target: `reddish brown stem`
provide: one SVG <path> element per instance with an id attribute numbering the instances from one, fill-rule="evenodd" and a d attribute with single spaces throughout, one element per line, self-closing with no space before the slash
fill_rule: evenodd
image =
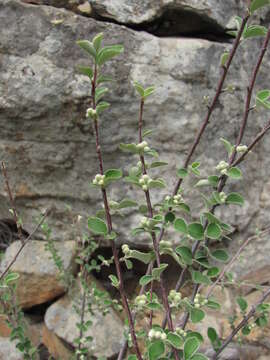
<path id="1" fill-rule="evenodd" d="M 256 79 L 265 54 L 270 40 L 270 26 L 267 33 L 267 34 L 265 38 L 256 64 L 253 71 L 249 84 L 247 88 L 247 93 L 245 105 L 245 109 L 243 118 L 241 126 L 234 150 L 230 158 L 229 162 L 230 166 L 234 161 L 237 153 L 236 151 L 236 147 L 240 145 L 244 135 L 250 110 L 250 106 L 251 100 L 252 95 Z"/>
<path id="2" fill-rule="evenodd" d="M 9 183 L 6 167 L 5 163 L 6 162 L 2 161 L 1 166 L 2 166 L 2 170 L 5 181 L 6 188 L 9 198 L 12 211 L 12 213 L 18 232 L 19 238 L 22 243 L 24 242 L 24 238 L 22 232 L 22 227 L 19 221 L 18 214 L 16 208 L 14 199 L 12 193 Z"/>
<path id="3" fill-rule="evenodd" d="M 218 355 L 230 344 L 236 334 L 245 326 L 246 326 L 250 318 L 251 318 L 255 315 L 257 306 L 263 303 L 270 295 L 270 287 L 262 296 L 258 302 L 252 306 L 251 310 L 245 315 L 243 319 L 235 328 L 231 333 L 225 340 L 222 345 L 214 355 L 212 358 L 212 360 L 216 360 L 218 359 Z"/>
<path id="4" fill-rule="evenodd" d="M 116 271 L 119 283 L 119 290 L 121 298 L 122 303 L 126 313 L 128 320 L 131 337 L 135 352 L 138 359 L 142 360 L 142 357 L 139 348 L 136 335 L 134 322 L 128 302 L 128 300 L 125 292 L 123 279 L 121 269 L 118 253 L 114 240 L 111 243 L 114 262 L 116 267 Z M 94 124 L 96 144 L 96 151 L 98 159 L 100 174 L 102 175 L 104 174 L 103 167 L 103 161 L 100 143 L 99 136 L 99 131 L 97 115 L 94 119 Z M 102 186 L 102 194 L 105 211 L 108 230 L 109 234 L 113 231 L 112 222 L 106 189 Z M 92 101 L 93 109 L 96 109 L 95 93 L 96 89 L 97 69 L 96 65 L 95 65 L 93 78 L 92 83 Z"/>
<path id="5" fill-rule="evenodd" d="M 164 308 L 166 312 L 167 321 L 168 323 L 168 327 L 170 331 L 174 331 L 170 308 L 166 291 L 164 284 L 163 276 L 161 273 L 160 280 L 160 287 L 162 294 L 162 299 Z M 161 259 L 159 249 L 159 244 L 157 240 L 154 230 L 151 234 L 154 249 L 157 265 L 159 268 L 161 264 Z M 148 217 L 153 219 L 153 211 L 150 194 L 149 190 L 145 190 L 145 195 L 148 211 Z M 142 98 L 140 103 L 139 124 L 139 140 L 141 143 L 142 137 L 142 124 L 144 104 L 144 100 Z M 140 155 L 140 159 L 142 166 L 142 173 L 146 176 L 147 172 L 145 161 L 143 153 Z M 175 359 L 179 359 L 178 353 L 174 350 Z"/>
<path id="6" fill-rule="evenodd" d="M 19 255 L 28 242 L 33 236 L 44 221 L 48 214 L 48 213 L 47 209 L 39 222 L 34 229 L 24 241 L 21 245 L 19 249 L 12 260 L 3 272 L 0 277 L 0 282 L 8 272 L 12 266 L 16 261 Z"/>
<path id="7" fill-rule="evenodd" d="M 209 122 L 211 116 L 213 112 L 218 101 L 219 97 L 222 92 L 224 83 L 229 69 L 237 49 L 240 43 L 241 37 L 243 33 L 245 27 L 249 19 L 250 15 L 248 13 L 243 20 L 241 26 L 239 30 L 233 46 L 231 50 L 226 64 L 222 68 L 222 75 L 219 81 L 215 95 L 209 107 L 201 127 L 198 132 L 196 137 L 191 147 L 190 148 L 184 164 L 184 168 L 187 168 L 194 153 Z M 173 194 L 176 195 L 180 187 L 183 180 L 184 179 L 180 178 L 175 186 Z"/>

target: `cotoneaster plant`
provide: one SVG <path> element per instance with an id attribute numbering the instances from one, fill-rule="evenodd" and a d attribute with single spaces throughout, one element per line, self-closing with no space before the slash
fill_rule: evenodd
<path id="1" fill-rule="evenodd" d="M 216 209 L 230 204 L 240 206 L 244 205 L 244 197 L 238 192 L 228 192 L 226 186 L 231 180 L 240 181 L 243 176 L 240 165 L 270 129 L 270 119 L 254 137 L 249 144 L 245 144 L 244 137 L 250 112 L 259 106 L 270 110 L 270 89 L 258 89 L 254 105 L 252 97 L 257 76 L 270 40 L 270 29 L 259 25 L 249 24 L 254 12 L 270 4 L 269 0 L 252 0 L 243 18 L 236 17 L 236 30 L 229 33 L 236 38 L 230 50 L 221 55 L 220 66 L 221 74 L 212 100 L 205 96 L 206 114 L 191 144 L 183 165 L 177 170 L 174 188 L 170 191 L 165 180 L 158 176 L 154 176 L 152 170 L 167 165 L 152 147 L 148 138 L 152 131 L 144 129 L 144 111 L 148 98 L 156 91 L 153 86 L 145 87 L 137 81 L 133 84 L 139 99 L 138 134 L 133 143 L 120 143 L 118 148 L 136 158 L 136 163 L 130 167 L 127 174 L 120 169 L 105 169 L 100 140 L 102 136 L 101 126 L 103 111 L 109 111 L 110 104 L 103 99 L 110 90 L 105 86 L 112 78 L 103 72 L 103 65 L 124 51 L 123 45 L 103 45 L 103 34 L 98 34 L 90 41 L 81 39 L 76 43 L 88 54 L 91 62 L 89 66 L 78 66 L 78 70 L 89 78 L 91 100 L 85 116 L 93 124 L 96 147 L 97 163 L 97 173 L 92 180 L 92 185 L 100 194 L 104 206 L 88 218 L 89 234 L 78 238 L 77 261 L 80 271 L 77 279 L 65 273 L 62 260 L 50 236 L 51 230 L 44 221 L 46 213 L 42 218 L 33 232 L 25 239 L 21 239 L 21 248 L 0 276 L 1 310 L 7 317 L 7 321 L 12 330 L 11 339 L 16 341 L 18 349 L 23 353 L 24 359 L 36 359 L 39 354 L 28 338 L 22 310 L 17 307 L 14 297 L 18 275 L 10 270 L 24 246 L 32 237 L 39 226 L 43 228 L 47 241 L 47 249 L 51 254 L 63 283 L 69 288 L 70 296 L 74 296 L 74 285 L 81 297 L 72 304 L 80 319 L 77 324 L 78 332 L 73 357 L 78 360 L 90 359 L 93 339 L 86 334 L 93 323 L 86 318 L 96 309 L 105 313 L 110 305 L 125 311 L 127 328 L 125 341 L 118 355 L 118 360 L 127 356 L 128 360 L 143 359 L 155 360 L 160 359 L 215 360 L 236 337 L 248 335 L 254 328 L 267 326 L 270 304 L 266 302 L 270 294 L 270 288 L 262 288 L 261 298 L 249 308 L 245 297 L 239 296 L 235 301 L 240 310 L 240 315 L 228 319 L 231 325 L 231 332 L 225 339 L 212 327 L 208 327 L 207 335 L 212 347 L 212 352 L 209 356 L 202 350 L 206 340 L 199 331 L 191 330 L 190 324 L 196 324 L 207 318 L 207 309 L 221 310 L 222 304 L 213 296 L 216 286 L 236 285 L 230 270 L 247 244 L 258 236 L 268 233 L 270 229 L 266 229 L 243 242 L 236 253 L 230 256 L 224 248 L 222 239 L 229 238 L 232 228 L 214 213 Z M 228 72 L 241 43 L 255 37 L 263 37 L 262 47 L 250 76 L 243 112 L 236 142 L 231 144 L 230 139 L 221 139 L 227 153 L 207 176 L 201 177 L 202 163 L 192 160 L 218 101 L 227 92 L 233 93 L 233 87 L 225 84 Z M 148 251 L 133 249 L 127 244 L 121 244 L 121 250 L 116 244 L 118 235 L 114 228 L 114 215 L 122 214 L 125 208 L 135 207 L 142 216 L 135 229 L 126 230 L 126 235 L 143 234 L 152 241 Z M 109 266 L 114 261 L 116 274 L 109 275 L 111 283 L 119 292 L 122 306 L 116 300 L 112 300 L 89 281 L 91 271 L 100 271 L 102 266 Z M 147 272 L 139 279 L 140 291 L 133 300 L 128 299 L 123 282 L 123 270 L 132 268 L 134 259 L 147 265 Z M 138 204 L 137 199 L 109 199 L 108 187 L 117 186 L 122 179 L 143 193 L 145 204 Z M 175 289 L 168 289 L 164 281 L 164 273 L 170 264 L 163 263 L 163 255 L 171 256 L 179 266 L 179 276 Z M 195 220 L 191 215 L 191 209 L 186 191 L 187 185 L 193 187 L 203 199 L 204 207 Z M 109 259 L 100 256 L 93 258 L 99 243 L 94 240 L 96 236 L 105 238 L 111 245 L 113 257 Z M 167 195 L 157 205 L 153 201 L 152 192 L 166 188 Z M 7 180 L 12 212 L 19 231 L 21 225 Z M 182 288 L 188 281 L 192 286 L 191 297 L 183 296 Z M 174 247 L 168 237 L 168 229 L 178 236 L 178 244 Z M 141 316 L 147 320 L 144 329 L 137 328 L 136 318 Z M 154 319 L 155 312 L 163 312 L 163 320 L 157 324 Z M 159 287 L 159 297 L 154 291 L 154 284 Z"/>

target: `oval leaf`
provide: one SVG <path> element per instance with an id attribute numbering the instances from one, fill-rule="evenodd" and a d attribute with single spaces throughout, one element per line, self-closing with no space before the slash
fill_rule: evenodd
<path id="1" fill-rule="evenodd" d="M 99 218 L 95 217 L 90 217 L 88 220 L 88 226 L 91 231 L 96 234 L 102 234 L 106 235 L 108 232 L 107 226 L 105 222 Z"/>

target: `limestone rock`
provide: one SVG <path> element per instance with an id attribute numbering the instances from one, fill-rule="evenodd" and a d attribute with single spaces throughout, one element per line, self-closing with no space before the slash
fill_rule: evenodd
<path id="1" fill-rule="evenodd" d="M 0 337 L 0 360 L 8 360 L 6 359 L 13 360 L 23 360 L 23 354 L 16 348 L 16 344 L 15 342 L 11 342 L 8 338 L 2 337 Z"/>
<path id="2" fill-rule="evenodd" d="M 240 8 L 243 8 L 244 1 L 239 2 L 234 0 L 219 2 L 218 3 L 214 0 L 199 1 L 197 0 L 167 0 L 163 1 L 157 0 L 148 0 L 144 1 L 136 0 L 119 0 L 115 1 L 105 0 L 90 0 L 90 2 L 96 12 L 103 17 L 112 19 L 118 22 L 136 24 L 153 21 L 165 17 L 172 16 L 173 12 L 177 14 L 179 22 L 183 32 L 185 24 L 184 16 L 190 19 L 197 14 L 197 25 L 195 21 L 190 21 L 191 27 L 198 25 L 200 17 L 211 23 L 215 22 L 221 27 L 226 27 L 231 17 L 239 12 Z"/>
<path id="3" fill-rule="evenodd" d="M 151 147 L 159 149 L 161 160 L 168 161 L 168 167 L 159 172 L 168 182 L 168 190 L 153 191 L 153 203 L 157 202 L 170 192 L 176 180 L 176 168 L 180 167 L 206 112 L 203 102 L 203 95 L 212 97 L 220 74 L 219 60 L 222 53 L 230 48 L 231 44 L 179 37 L 157 37 L 147 33 L 134 31 L 122 26 L 76 15 L 73 12 L 48 6 L 29 5 L 13 0 L 2 0 L 0 4 L 1 55 L 0 72 L 0 126 L 1 130 L 0 155 L 8 164 L 19 212 L 23 218 L 25 227 L 31 230 L 33 220 L 46 206 L 53 209 L 49 222 L 55 239 L 75 239 L 75 231 L 70 216 L 82 215 L 85 221 L 91 208 L 93 214 L 101 205 L 101 194 L 89 186 L 89 182 L 98 171 L 95 152 L 95 142 L 92 129 L 85 119 L 85 111 L 89 104 L 90 87 L 87 78 L 75 72 L 76 64 L 88 64 L 89 60 L 76 44 L 76 40 L 90 38 L 103 30 L 106 43 L 124 43 L 125 54 L 104 67 L 105 72 L 110 73 L 118 80 L 111 85 L 112 90 L 106 98 L 111 104 L 111 108 L 101 120 L 101 136 L 105 168 L 123 168 L 125 174 L 132 163 L 139 159 L 118 152 L 118 143 L 136 141 L 138 101 L 131 83 L 136 80 L 145 85 L 156 85 L 156 92 L 145 105 L 145 115 L 146 127 L 155 130 L 151 139 Z M 201 162 L 201 167 L 213 174 L 217 163 L 227 155 L 219 139 L 223 137 L 234 143 L 243 113 L 243 102 L 249 77 L 261 44 L 261 38 L 242 44 L 240 52 L 234 61 L 227 83 L 236 86 L 235 94 L 223 94 L 193 159 Z M 246 200 L 244 207 L 221 207 L 216 214 L 241 232 L 241 237 L 255 229 L 258 219 L 266 224 L 269 215 L 263 210 L 260 195 L 266 192 L 265 180 L 270 177 L 270 158 L 264 155 L 269 153 L 270 143 L 267 136 L 249 157 L 249 162 L 241 166 L 245 178 L 239 183 L 232 183 L 225 191 L 241 191 Z M 114 228 L 120 233 L 118 241 L 134 243 L 134 238 L 125 230 L 136 226 L 142 217 L 129 211 L 123 219 L 114 218 Z M 268 118 L 265 112 L 251 112 L 244 142 L 248 144 Z M 143 199 L 143 194 L 137 192 L 128 184 L 110 188 L 109 197 L 112 201 L 126 197 Z M 222 1 L 212 11 L 220 11 L 219 22 L 226 22 L 236 6 L 246 8 L 236 1 Z M 256 91 L 268 87 L 270 56 L 267 52 L 256 83 Z M 202 205 L 199 194 L 188 188 L 185 195 L 191 207 L 195 219 Z M 10 206 L 0 178 L 0 215 L 5 217 Z M 217 15 L 210 14 L 211 1 L 197 2 L 189 2 L 190 6 L 201 6 L 203 11 L 218 19 Z M 258 251 L 252 248 L 245 266 L 248 272 L 254 266 L 253 255 Z M 143 237 L 136 239 L 135 246 L 145 246 L 147 239 Z M 262 255 L 265 265 L 269 263 L 269 257 L 265 251 Z M 125 5 L 112 1 L 113 6 Z M 174 242 L 179 242 L 179 237 L 173 237 Z M 135 0 L 125 4 L 136 4 Z M 67 203 L 71 208 L 71 212 L 67 210 Z M 234 9 L 227 12 L 226 7 Z"/>
<path id="4" fill-rule="evenodd" d="M 98 311 L 94 310 L 94 315 L 91 316 L 87 313 L 86 320 L 91 320 L 92 324 L 84 336 L 92 336 L 93 340 L 89 346 L 92 354 L 96 357 L 103 356 L 110 358 L 119 352 L 123 339 L 123 324 L 114 312 L 111 309 L 108 314 L 104 316 Z M 57 353 L 57 345 L 54 345 L 58 343 L 57 337 L 63 340 L 68 344 L 74 346 L 74 341 L 79 334 L 79 331 L 76 324 L 80 322 L 80 317 L 74 310 L 72 302 L 66 294 L 65 296 L 50 306 L 47 310 L 45 316 L 45 322 L 47 329 L 45 329 L 46 343 L 47 347 L 50 349 L 54 348 Z M 60 350 L 65 359 L 65 351 Z M 79 301 L 78 296 L 75 297 L 75 301 Z M 64 343 L 62 341 L 61 348 Z"/>
<path id="5" fill-rule="evenodd" d="M 46 242 L 30 240 L 19 255 L 16 261 L 11 267 L 11 271 L 17 272 L 20 276 L 18 281 L 17 292 L 17 300 L 19 305 L 23 308 L 29 308 L 35 305 L 41 304 L 49 301 L 64 293 L 66 290 L 64 286 L 59 279 L 59 273 L 53 261 L 49 252 L 45 250 Z M 75 241 L 68 241 L 66 242 L 56 243 L 55 245 L 64 263 L 64 268 L 73 272 L 75 271 L 75 264 L 74 260 L 75 254 Z M 21 245 L 20 241 L 16 241 L 8 248 L 2 261 L 0 267 L 1 273 L 13 259 Z"/>
<path id="6" fill-rule="evenodd" d="M 72 356 L 72 352 L 61 339 L 57 336 L 44 325 L 43 327 L 42 334 L 42 340 L 43 342 L 46 346 L 48 348 L 49 352 L 54 358 L 64 360 L 69 360 Z"/>

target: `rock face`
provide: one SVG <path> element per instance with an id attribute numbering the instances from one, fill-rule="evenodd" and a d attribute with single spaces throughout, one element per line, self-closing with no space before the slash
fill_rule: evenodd
<path id="1" fill-rule="evenodd" d="M 171 190 L 176 168 L 182 165 L 185 155 L 206 111 L 202 101 L 204 95 L 212 97 L 220 74 L 218 66 L 220 56 L 231 44 L 181 37 L 157 37 L 145 32 L 134 31 L 124 26 L 97 21 L 93 18 L 78 16 L 71 11 L 47 6 L 26 4 L 15 0 L 2 0 L 0 4 L 1 57 L 0 68 L 0 132 L 0 157 L 6 160 L 19 211 L 23 217 L 25 227 L 31 230 L 33 219 L 46 207 L 53 208 L 50 223 L 55 239 L 73 239 L 76 235 L 70 217 L 79 213 L 85 217 L 99 207 L 100 195 L 96 190 L 89 187 L 89 182 L 98 171 L 95 152 L 95 142 L 91 126 L 86 122 L 84 116 L 89 100 L 90 87 L 86 78 L 75 71 L 76 64 L 82 63 L 87 64 L 88 60 L 75 43 L 78 39 L 89 39 L 102 30 L 107 43 L 123 43 L 125 47 L 124 55 L 106 66 L 105 70 L 117 79 L 106 99 L 113 104 L 102 120 L 101 129 L 105 168 L 117 168 L 121 166 L 126 170 L 135 159 L 118 152 L 119 142 L 137 141 L 135 133 L 139 104 L 131 84 L 135 79 L 145 85 L 156 85 L 156 94 L 146 103 L 145 114 L 146 127 L 155 129 L 151 144 L 160 151 L 163 160 L 168 160 L 169 166 L 163 172 Z M 236 86 L 235 95 L 227 94 L 222 96 L 196 154 L 193 160 L 200 160 L 203 168 L 213 171 L 216 164 L 226 156 L 220 137 L 235 141 L 243 111 L 243 101 L 249 77 L 261 44 L 259 39 L 241 45 L 241 52 L 236 58 L 227 82 Z M 229 1 L 182 1 L 148 1 L 144 2 L 128 1 L 93 1 L 89 1 L 95 12 L 119 22 L 137 24 L 152 20 L 170 8 L 193 13 L 202 20 L 216 24 L 216 29 L 225 28 L 235 13 L 244 13 L 245 2 Z M 268 214 L 262 207 L 268 201 L 266 180 L 270 174 L 270 158 L 266 155 L 270 148 L 270 140 L 267 136 L 250 156 L 250 161 L 242 167 L 245 175 L 241 184 L 233 184 L 230 188 L 234 190 L 240 189 L 246 198 L 245 206 L 241 209 L 219 209 L 219 214 L 245 235 L 267 224 Z M 244 143 L 248 143 L 268 118 L 265 112 L 251 112 Z M 268 87 L 270 55 L 268 51 L 256 83 L 256 90 Z M 137 224 L 139 217 L 125 217 L 120 225 L 114 226 L 120 233 L 119 241 L 132 242 L 133 238 L 123 234 L 123 229 Z M 128 184 L 112 188 L 110 196 L 113 201 L 127 196 L 135 198 L 135 192 Z M 6 216 L 9 205 L 1 177 L 0 216 Z M 200 205 L 187 190 L 193 214 L 197 215 Z M 157 201 L 166 194 L 168 190 L 155 192 L 153 196 Z M 253 268 L 256 251 L 253 247 L 250 251 Z M 205 30 L 201 27 L 195 31 L 198 35 Z M 269 264 L 269 258 L 265 257 L 264 262 Z M 67 209 L 66 204 L 71 206 L 71 212 Z M 146 244 L 143 238 L 141 244 Z"/>
<path id="2" fill-rule="evenodd" d="M 27 308 L 50 301 L 62 294 L 66 291 L 64 284 L 59 279 L 59 273 L 53 261 L 49 252 L 45 250 L 46 243 L 41 241 L 29 241 L 20 254 L 10 270 L 16 272 L 20 275 L 16 291 L 18 304 L 23 308 Z M 74 255 L 75 257 L 75 242 L 71 241 L 56 244 L 56 247 L 63 260 L 65 269 L 74 272 L 75 268 Z M 7 250 L 0 266 L 0 271 L 1 273 L 12 260 L 22 244 L 18 241 L 12 244 Z"/>
<path id="3" fill-rule="evenodd" d="M 80 322 L 80 317 L 73 308 L 73 303 L 66 295 L 49 307 L 45 316 L 45 322 L 47 329 L 45 329 L 46 344 L 49 349 L 54 346 L 54 356 L 67 358 L 66 357 L 67 348 L 63 352 L 62 346 L 55 346 L 55 337 L 63 340 L 67 343 L 74 346 L 74 341 L 79 335 L 79 331 L 76 324 Z M 104 356 L 109 358 L 117 354 L 121 348 L 121 345 L 123 341 L 123 326 L 120 320 L 114 312 L 111 309 L 108 314 L 104 316 L 98 311 L 95 310 L 93 315 L 88 314 L 85 319 L 86 321 L 91 320 L 92 324 L 89 330 L 84 335 L 93 337 L 93 340 L 90 345 L 90 350 L 93 356 L 96 357 Z M 79 301 L 78 296 L 74 301 Z M 106 346 L 104 346 L 104 342 L 106 342 Z"/>

